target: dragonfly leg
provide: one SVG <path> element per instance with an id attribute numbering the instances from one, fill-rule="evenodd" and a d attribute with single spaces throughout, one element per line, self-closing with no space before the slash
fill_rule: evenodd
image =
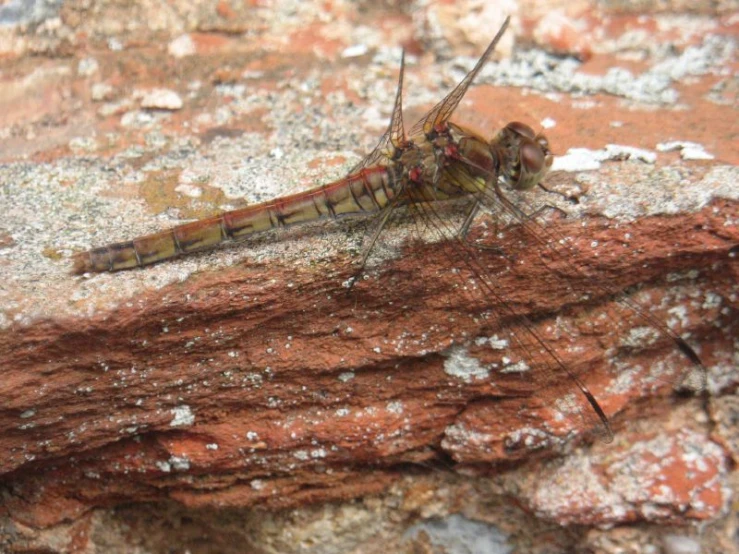
<path id="1" fill-rule="evenodd" d="M 587 189 L 582 191 L 576 192 L 564 192 L 551 188 L 550 188 L 543 183 L 539 181 L 538 185 L 541 189 L 550 194 L 555 194 L 560 196 L 567 201 L 574 204 L 579 204 L 581 195 L 586 193 Z"/>
<path id="2" fill-rule="evenodd" d="M 475 201 L 474 205 L 465 218 L 463 223 L 458 232 L 458 235 L 464 243 L 471 247 L 481 250 L 494 252 L 505 258 L 505 252 L 499 247 L 492 245 L 484 245 L 473 242 L 469 239 L 468 235 L 472 222 L 479 212 L 481 205 L 479 201 Z M 497 235 L 497 223 L 496 221 L 494 235 Z"/>
<path id="3" fill-rule="evenodd" d="M 536 219 L 545 212 L 549 210 L 555 211 L 560 213 L 564 218 L 568 218 L 570 214 L 565 210 L 557 206 L 549 204 L 545 204 L 526 216 L 527 219 L 532 220 Z"/>
<path id="4" fill-rule="evenodd" d="M 459 234 L 463 239 L 467 240 L 467 236 L 472 222 L 476 216 L 479 212 L 480 206 L 479 202 L 476 201 L 468 214 L 459 230 Z"/>
<path id="5" fill-rule="evenodd" d="M 364 272 L 368 259 L 379 236 L 387 224 L 394 209 L 394 203 L 385 208 L 371 237 L 369 244 L 365 249 L 360 265 L 356 272 L 348 279 L 346 287 L 350 292 L 351 290 Z"/>

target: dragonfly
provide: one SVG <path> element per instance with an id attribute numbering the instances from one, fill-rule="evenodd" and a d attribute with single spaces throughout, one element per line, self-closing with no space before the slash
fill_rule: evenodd
<path id="1" fill-rule="evenodd" d="M 74 254 L 72 272 L 76 274 L 117 271 L 137 268 L 208 249 L 258 233 L 319 220 L 373 215 L 377 222 L 356 274 L 361 274 L 374 244 L 399 207 L 405 207 L 434 227 L 443 238 L 458 242 L 458 261 L 474 275 L 479 289 L 499 306 L 498 320 L 514 321 L 520 331 L 511 336 L 519 348 L 531 358 L 537 358 L 537 371 L 553 376 L 564 384 L 562 391 L 573 391 L 584 405 L 575 409 L 606 442 L 611 440 L 613 432 L 605 411 L 582 379 L 565 362 L 557 351 L 534 328 L 527 316 L 512 308 L 497 289 L 494 279 L 476 259 L 467 235 L 480 210 L 505 215 L 546 251 L 551 260 L 567 262 L 568 250 L 559 236 L 537 221 L 534 215 L 519 207 L 509 196 L 509 191 L 528 191 L 541 185 L 552 164 L 553 155 L 547 138 L 524 123 L 512 121 L 488 139 L 450 120 L 471 85 L 491 56 L 510 23 L 508 17 L 475 65 L 453 89 L 405 133 L 402 103 L 405 56 L 401 56 L 399 76 L 390 123 L 374 149 L 340 179 L 308 190 L 177 226 L 160 232 Z M 617 301 L 660 334 L 672 341 L 690 362 L 692 383 L 705 381 L 705 369 L 698 355 L 687 342 L 637 303 L 623 295 L 617 295 Z M 462 224 L 452 229 L 432 206 L 439 202 L 463 198 L 469 201 Z M 615 296 L 605 285 L 593 284 L 604 295 Z"/>

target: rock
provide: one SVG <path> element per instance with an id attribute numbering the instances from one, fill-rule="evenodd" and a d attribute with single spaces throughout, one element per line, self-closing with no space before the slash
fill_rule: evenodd
<path id="1" fill-rule="evenodd" d="M 97 102 L 109 100 L 113 97 L 114 90 L 112 86 L 106 83 L 94 83 L 91 88 L 91 99 Z"/>
<path id="2" fill-rule="evenodd" d="M 79 61 L 77 71 L 78 75 L 82 76 L 89 77 L 93 75 L 99 71 L 99 63 L 95 58 L 89 57 L 88 58 L 84 58 Z"/>
<path id="3" fill-rule="evenodd" d="M 167 89 L 155 89 L 145 93 L 141 100 L 141 107 L 149 109 L 171 110 L 173 111 L 181 109 L 183 105 L 183 102 L 180 96 L 174 91 Z"/>
<path id="4" fill-rule="evenodd" d="M 181 58 L 192 55 L 196 53 L 196 47 L 194 42 L 189 34 L 184 34 L 171 41 L 168 46 L 168 51 L 174 58 Z"/>
<path id="5" fill-rule="evenodd" d="M 500 65 L 488 65 L 454 117 L 487 136 L 511 118 L 544 128 L 556 153 L 582 148 L 598 168 L 573 165 L 546 178 L 548 189 L 509 194 L 541 234 L 524 234 L 498 211 L 477 218 L 468 237 L 472 246 L 438 237 L 439 229 L 451 237 L 464 221 L 463 206 L 420 206 L 393 220 L 376 244 L 362 278 L 347 290 L 376 222 L 347 221 L 284 229 L 223 248 L 126 273 L 70 276 L 72 253 L 301 190 L 343 175 L 384 130 L 393 99 L 399 40 L 422 55 L 430 43 L 440 59 L 424 54 L 407 66 L 407 129 L 473 62 L 487 41 L 470 2 L 465 27 L 437 5 L 410 18 L 403 11 L 371 10 L 360 34 L 345 10 L 307 4 L 298 12 L 212 5 L 202 13 L 177 3 L 163 12 L 155 10 L 101 3 L 95 18 L 82 7 L 64 7 L 64 22 L 74 30 L 63 54 L 9 60 L 0 103 L 0 212 L 0 419 L 0 551 L 87 552 L 227 551 L 270 548 L 280 552 L 391 552 L 514 547 L 526 552 L 640 552 L 700 544 L 705 551 L 728 552 L 734 538 L 729 499 L 737 487 L 736 391 L 737 205 L 733 112 L 707 94 L 724 68 L 721 40 L 694 36 L 705 71 L 671 76 L 670 64 L 691 57 L 686 38 L 675 37 L 676 47 L 650 53 L 648 35 L 640 63 L 623 62 L 620 38 L 633 25 L 669 35 L 673 14 L 623 16 L 608 29 L 609 44 L 593 44 L 587 65 L 519 42 L 513 58 L 502 48 Z M 649 328 L 655 318 L 689 342 L 708 369 L 703 396 L 673 394 L 681 375 L 697 371 L 673 340 Z M 97 79 L 129 94 L 103 106 L 89 102 L 90 77 L 75 70 L 90 51 L 81 39 L 96 41 Z M 676 139 L 705 146 L 716 159 L 690 160 L 657 148 Z M 167 45 L 193 30 L 197 51 L 176 61 Z M 568 370 L 592 393 L 616 437 L 603 442 L 602 422 Z M 354 44 L 369 44 L 372 55 L 322 67 Z M 46 52 L 41 32 L 23 36 L 29 51 Z M 613 68 L 635 77 L 615 85 L 603 77 Z M 585 51 L 572 33 L 562 36 L 564 50 Z M 443 217 L 425 225 L 419 216 L 433 207 Z M 144 96 L 161 86 L 164 92 L 144 107 Z M 538 28 L 535 20 L 522 23 L 524 33 Z M 479 20 L 498 18 L 493 5 Z M 105 50 L 110 38 L 126 48 Z"/>

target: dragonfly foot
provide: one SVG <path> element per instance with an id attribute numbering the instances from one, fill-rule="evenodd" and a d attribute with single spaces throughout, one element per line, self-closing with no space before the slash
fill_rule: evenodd
<path id="1" fill-rule="evenodd" d="M 542 206 L 535 211 L 526 217 L 530 220 L 538 219 L 545 211 L 551 210 L 557 212 L 564 218 L 568 218 L 570 215 L 567 211 L 559 207 L 549 204 L 547 204 Z"/>
<path id="2" fill-rule="evenodd" d="M 502 257 L 507 257 L 505 251 L 501 248 L 495 245 L 483 244 L 478 243 L 471 240 L 465 236 L 462 241 L 469 247 L 474 248 L 478 250 L 496 254 Z"/>
<path id="3" fill-rule="evenodd" d="M 571 203 L 576 205 L 580 203 L 580 197 L 588 192 L 588 188 L 586 187 L 576 191 L 571 190 L 563 191 L 558 190 L 551 188 L 540 182 L 538 185 L 541 189 L 550 194 L 555 194 L 562 197 L 565 200 Z"/>

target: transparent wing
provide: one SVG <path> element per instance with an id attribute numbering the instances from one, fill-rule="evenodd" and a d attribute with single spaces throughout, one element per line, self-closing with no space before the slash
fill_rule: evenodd
<path id="1" fill-rule="evenodd" d="M 463 179 L 478 180 L 480 192 L 476 196 L 476 201 L 483 206 L 499 221 L 503 220 L 508 236 L 520 237 L 520 241 L 510 240 L 505 247 L 514 257 L 518 248 L 536 249 L 541 271 L 546 271 L 552 292 L 561 298 L 559 304 L 568 305 L 586 304 L 595 305 L 601 302 L 605 307 L 590 321 L 600 321 L 603 327 L 602 332 L 615 336 L 623 332 L 626 338 L 637 329 L 641 333 L 654 335 L 654 342 L 661 337 L 671 342 L 690 364 L 688 368 L 664 368 L 666 372 L 653 379 L 693 391 L 699 391 L 706 386 L 707 372 L 698 355 L 689 344 L 658 317 L 651 313 L 625 292 L 589 275 L 572 260 L 585 259 L 587 255 L 579 251 L 572 237 L 567 237 L 530 215 L 533 210 L 517 205 L 506 195 L 492 174 L 484 185 L 479 178 L 474 178 L 466 171 L 453 163 L 443 177 L 448 182 L 456 182 L 469 190 L 470 182 L 463 183 Z M 572 378 L 571 372 L 563 366 L 556 354 L 545 349 L 552 362 L 546 366 Z M 586 391 L 581 389 L 600 419 L 601 412 Z M 626 350 L 630 349 L 626 340 L 619 348 Z M 476 276 L 483 281 L 489 281 L 488 277 L 483 274 Z"/>
<path id="2" fill-rule="evenodd" d="M 402 106 L 402 98 L 405 64 L 405 50 L 402 51 L 398 82 L 392 115 L 387 129 L 378 142 L 375 148 L 360 162 L 350 170 L 349 174 L 355 174 L 363 169 L 379 165 L 387 165 L 396 163 L 406 148 L 411 146 L 406 138 L 403 119 Z M 396 217 L 397 212 L 396 208 L 403 202 L 404 195 L 401 189 L 390 204 L 374 217 L 373 231 L 368 243 L 365 247 L 359 266 L 351 279 L 349 288 L 352 288 L 364 271 L 367 262 L 382 232 L 391 220 Z"/>
<path id="3" fill-rule="evenodd" d="M 540 327 L 509 299 L 496 281 L 495 270 L 487 266 L 479 250 L 461 236 L 458 226 L 441 212 L 436 204 L 413 198 L 413 192 L 410 188 L 409 210 L 418 226 L 430 230 L 442 241 L 453 244 L 453 248 L 445 249 L 443 254 L 449 257 L 449 265 L 459 270 L 460 289 L 470 295 L 483 295 L 486 304 L 493 306 L 482 315 L 487 322 L 483 333 L 492 333 L 505 343 L 505 349 L 498 352 L 498 357 L 488 360 L 489 366 L 499 366 L 500 372 L 493 378 L 500 385 L 507 383 L 514 395 L 533 396 L 543 409 L 554 410 L 565 418 L 580 420 L 574 425 L 581 431 L 595 431 L 602 441 L 611 442 L 613 435 L 606 413 L 581 377 L 541 334 Z M 475 211 L 480 200 L 474 198 L 467 210 Z M 509 444 L 509 449 L 515 449 L 517 445 Z"/>
<path id="4" fill-rule="evenodd" d="M 610 287 L 604 282 L 589 278 L 580 268 L 572 265 L 571 260 L 585 256 L 576 247 L 571 237 L 567 237 L 530 215 L 533 210 L 523 208 L 513 202 L 502 189 L 499 182 L 490 176 L 492 186 L 482 186 L 477 198 L 478 202 L 496 216 L 504 215 L 540 251 L 543 262 L 548 266 L 567 266 L 569 273 L 585 286 L 590 295 L 604 298 L 611 297 L 625 310 L 632 313 L 640 323 L 649 327 L 672 342 L 691 364 L 692 368 L 683 374 L 676 376 L 675 380 L 680 387 L 694 391 L 702 390 L 706 386 L 707 372 L 698 355 L 690 345 L 660 319 L 652 314 L 637 302 L 627 295 Z M 583 290 L 578 290 L 570 283 L 562 283 L 572 297 L 583 297 Z M 452 179 L 459 180 L 469 175 L 464 171 L 460 171 Z M 556 272 L 552 271 L 553 280 L 563 280 Z"/>
<path id="5" fill-rule="evenodd" d="M 385 165 L 387 161 L 397 158 L 407 142 L 404 127 L 402 109 L 402 94 L 405 64 L 405 50 L 401 55 L 401 62 L 398 83 L 391 120 L 386 131 L 381 137 L 373 150 L 361 161 L 350 170 L 349 174 L 357 173 L 361 169 L 378 165 Z"/>
<path id="6" fill-rule="evenodd" d="M 411 136 L 414 137 L 422 133 L 428 137 L 432 133 L 434 129 L 448 121 L 479 72 L 487 62 L 493 52 L 508 26 L 510 21 L 510 17 L 506 17 L 503 24 L 474 67 L 454 89 L 450 93 L 415 124 L 411 130 Z"/>

